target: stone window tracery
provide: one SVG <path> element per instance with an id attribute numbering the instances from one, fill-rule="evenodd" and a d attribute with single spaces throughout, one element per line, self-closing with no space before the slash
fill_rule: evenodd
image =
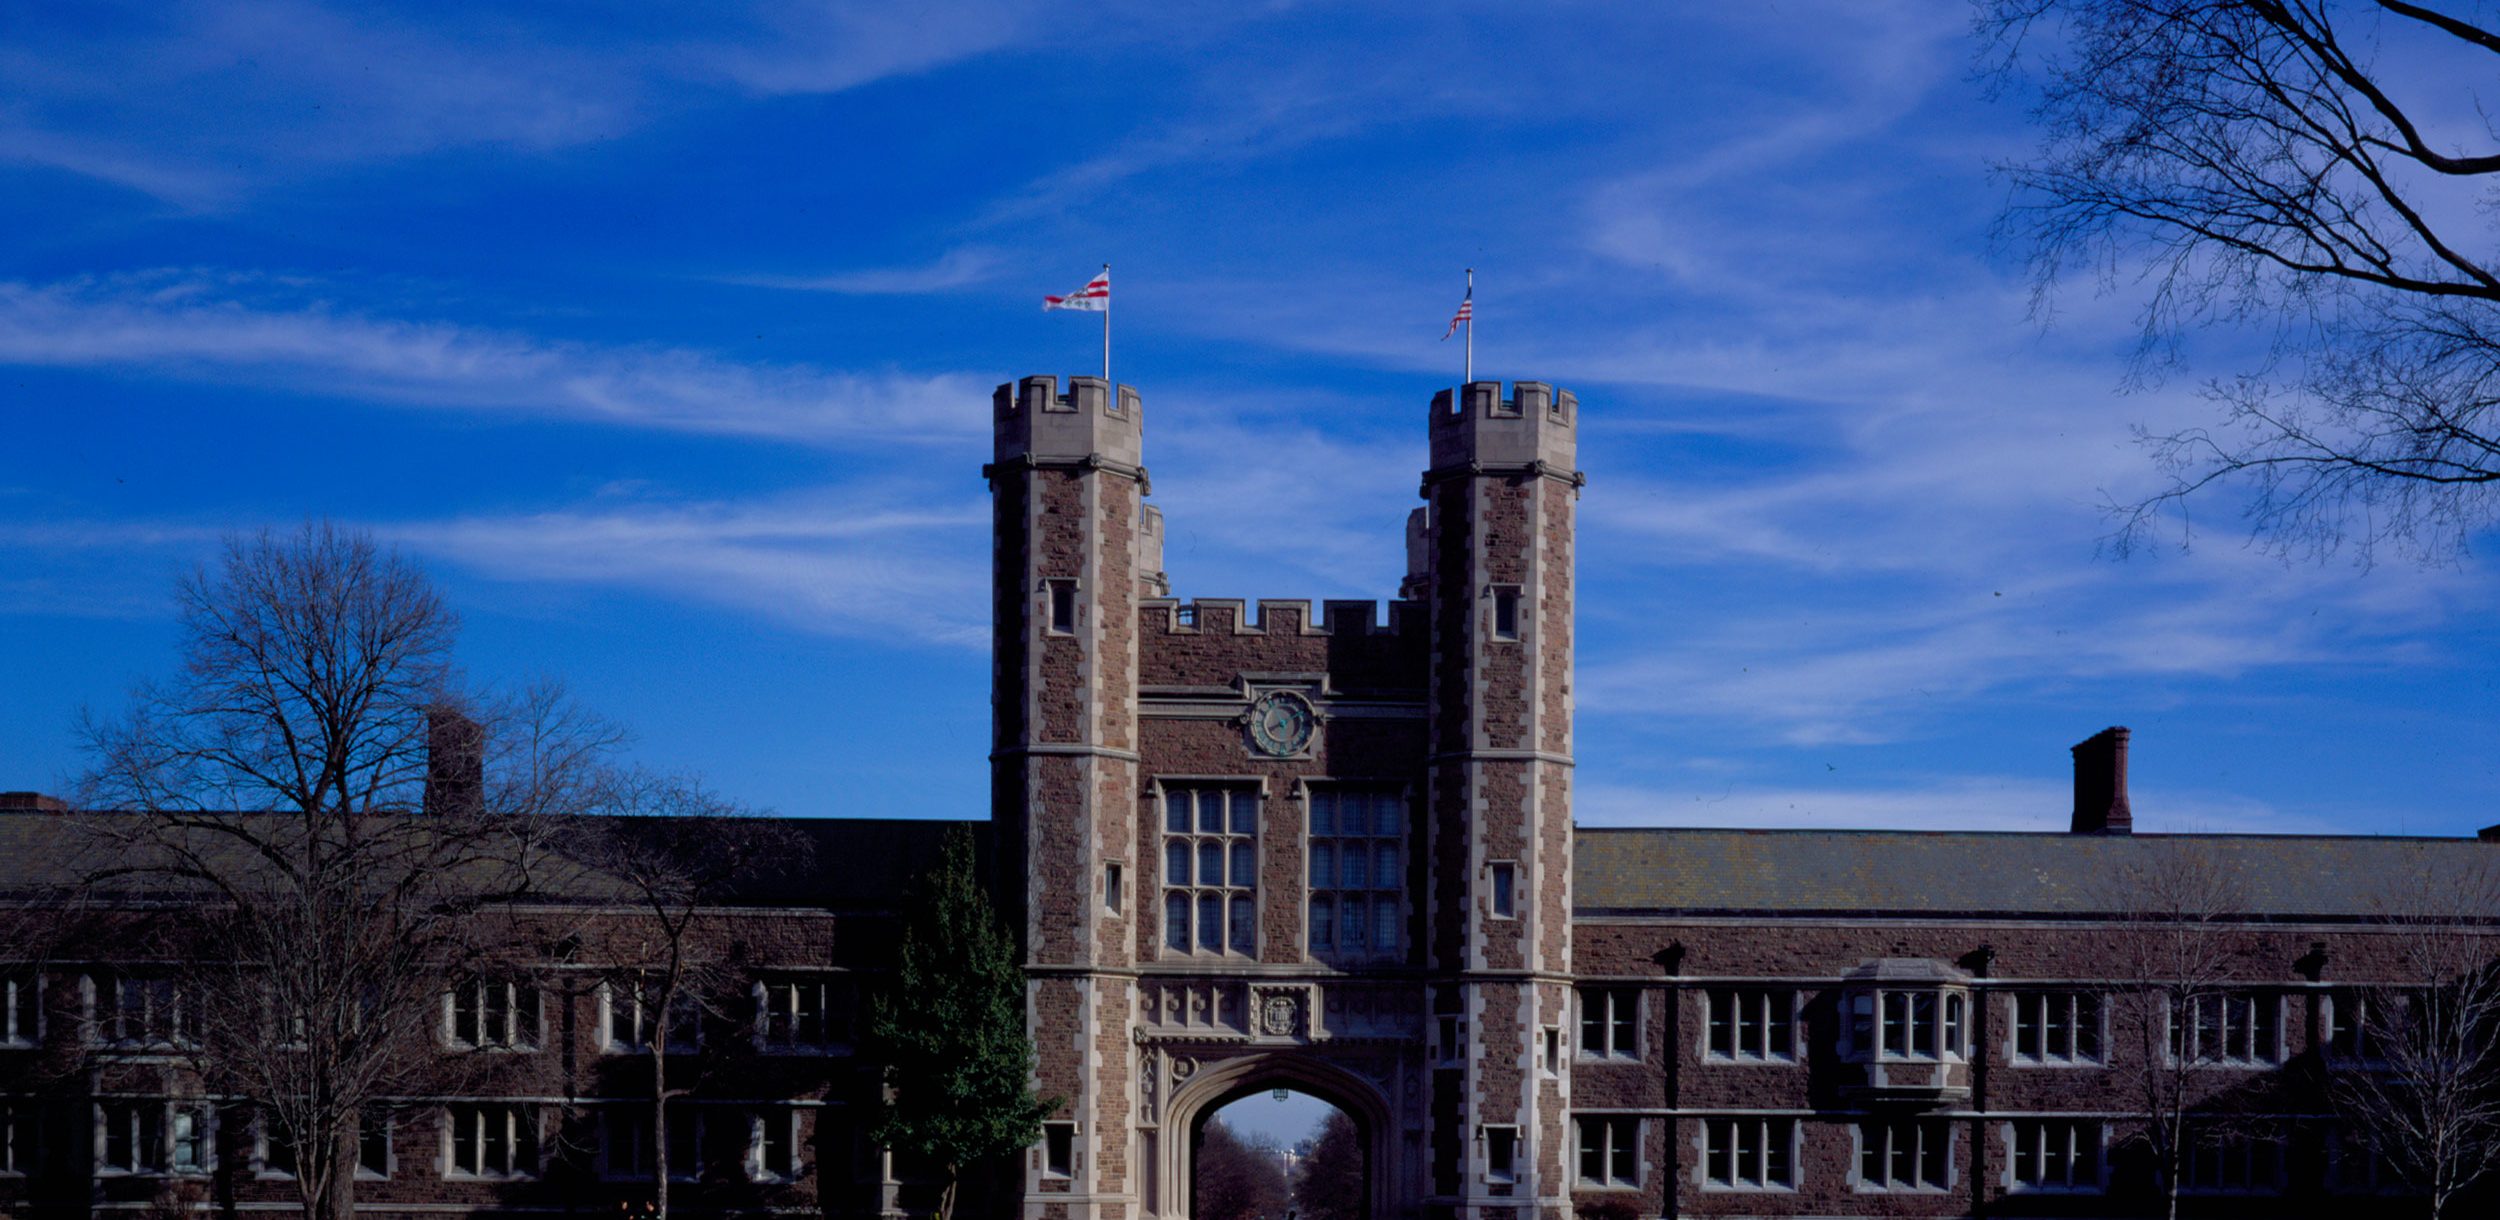
<path id="1" fill-rule="evenodd" d="M 1319 786 L 1310 793 L 1308 949 L 1314 958 L 1339 962 L 1396 958 L 1403 952 L 1404 807 L 1397 791 Z"/>
<path id="2" fill-rule="evenodd" d="M 1239 785 L 1165 788 L 1164 887 L 1164 942 L 1167 952 L 1254 955 L 1256 947 L 1257 792 Z"/>

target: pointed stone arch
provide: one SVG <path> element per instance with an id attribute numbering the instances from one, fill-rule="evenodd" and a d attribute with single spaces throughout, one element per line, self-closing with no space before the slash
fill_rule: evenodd
<path id="1" fill-rule="evenodd" d="M 1163 1184 L 1161 1217 L 1171 1220 L 1186 1215 L 1193 1185 L 1194 1152 L 1200 1127 L 1219 1109 L 1245 1096 L 1284 1087 L 1319 1098 L 1345 1113 L 1355 1123 L 1366 1154 L 1367 1215 L 1373 1220 L 1395 1220 L 1402 1216 L 1400 1185 L 1405 1179 L 1397 1114 L 1391 1100 L 1374 1081 L 1325 1058 L 1300 1049 L 1282 1049 L 1205 1062 L 1187 1081 L 1174 1089 L 1157 1151 L 1156 1179 Z"/>

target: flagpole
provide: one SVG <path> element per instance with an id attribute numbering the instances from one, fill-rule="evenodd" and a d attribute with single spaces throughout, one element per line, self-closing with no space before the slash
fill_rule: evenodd
<path id="1" fill-rule="evenodd" d="M 1473 383 L 1472 366 L 1472 339 L 1473 317 L 1471 309 L 1466 327 L 1465 383 Z M 1466 301 L 1472 303 L 1472 268 L 1467 268 L 1466 273 Z"/>
<path id="2" fill-rule="evenodd" d="M 1106 295 L 1103 312 L 1103 378 L 1106 384 L 1106 393 L 1111 395 L 1116 408 L 1116 387 L 1112 385 L 1110 359 L 1111 348 L 1110 331 L 1110 301 Z M 1103 269 L 1106 279 L 1111 266 L 1105 263 Z"/>

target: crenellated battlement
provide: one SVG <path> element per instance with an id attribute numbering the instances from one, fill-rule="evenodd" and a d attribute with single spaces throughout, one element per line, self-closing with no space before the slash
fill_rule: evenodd
<path id="1" fill-rule="evenodd" d="M 1385 621 L 1380 613 L 1384 603 L 1371 599 L 1325 599 L 1316 618 L 1309 599 L 1257 599 L 1205 598 L 1184 600 L 1166 597 L 1142 599 L 1138 605 L 1142 632 L 1173 634 L 1339 636 L 1394 636 L 1428 630 L 1421 601 L 1390 600 Z"/>
<path id="2" fill-rule="evenodd" d="M 1064 394 L 1054 376 L 1030 376 L 998 386 L 993 394 L 995 458 L 996 462 L 1086 463 L 1138 468 L 1142 461 L 1142 398 L 1133 386 L 1112 386 L 1100 377 L 1070 376 Z"/>
<path id="3" fill-rule="evenodd" d="M 1395 600 L 1386 604 L 1368 600 L 1324 600 L 1315 617 L 1311 601 L 1298 599 L 1155 599 L 1138 604 L 1139 681 L 1150 687 L 1232 686 L 1243 674 L 1325 674 L 1332 689 L 1348 691 L 1421 691 L 1431 635 L 1424 602 Z"/>
<path id="4" fill-rule="evenodd" d="M 1429 413 L 1430 458 L 1432 470 L 1524 468 L 1576 477 L 1576 394 L 1538 381 L 1515 382 L 1506 397 L 1501 381 L 1478 381 L 1435 393 Z"/>

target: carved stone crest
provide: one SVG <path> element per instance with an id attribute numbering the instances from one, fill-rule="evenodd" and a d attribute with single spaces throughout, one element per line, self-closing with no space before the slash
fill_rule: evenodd
<path id="1" fill-rule="evenodd" d="M 1303 997 L 1287 991 L 1268 992 L 1262 999 L 1259 1012 L 1260 1032 L 1271 1037 L 1292 1037 L 1300 1032 L 1303 1024 Z"/>

